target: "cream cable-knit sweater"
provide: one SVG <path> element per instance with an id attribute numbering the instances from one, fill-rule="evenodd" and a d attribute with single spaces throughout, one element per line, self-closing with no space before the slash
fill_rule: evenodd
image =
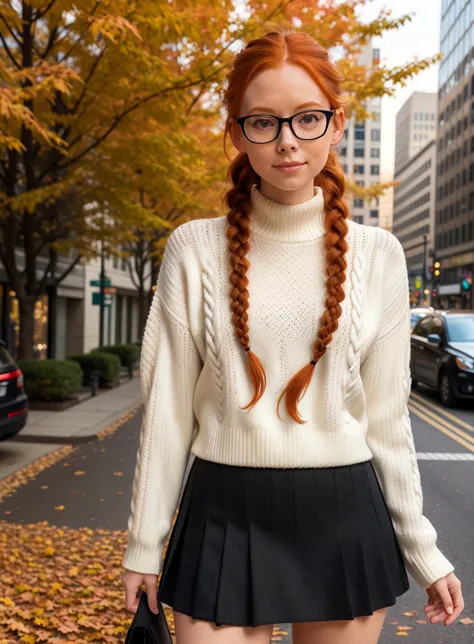
<path id="1" fill-rule="evenodd" d="M 258 467 L 323 467 L 356 463 L 373 459 L 408 571 L 423 589 L 455 568 L 436 547 L 437 533 L 423 513 L 423 498 L 407 403 L 410 391 L 410 335 L 408 278 L 403 248 L 395 236 L 387 230 L 349 222 L 345 294 L 338 328 L 315 370 L 309 388 L 297 407 L 306 424 L 298 424 L 287 415 L 283 399 L 279 409 L 281 420 L 276 415 L 276 402 L 287 381 L 311 359 L 326 296 L 326 264 L 324 244 L 324 207 L 321 189 L 315 189 L 315 197 L 300 205 L 285 205 L 264 197 L 254 185 L 252 189 L 251 229 L 248 274 L 250 347 L 262 361 L 268 378 L 265 393 L 252 410 L 241 410 L 253 397 L 246 353 L 238 341 L 231 319 L 226 217 L 191 221 L 177 227 L 168 240 L 142 344 L 140 377 L 145 408 L 134 476 L 127 548 L 122 559 L 124 568 L 139 572 L 159 574 L 162 569 L 162 551 L 179 500 L 190 452 L 200 458 L 225 464 Z"/>

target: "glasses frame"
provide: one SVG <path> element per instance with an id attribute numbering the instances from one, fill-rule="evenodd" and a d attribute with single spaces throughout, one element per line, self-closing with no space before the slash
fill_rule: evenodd
<path id="1" fill-rule="evenodd" d="M 283 125 L 286 121 L 288 123 L 293 134 L 297 138 L 301 140 L 315 140 L 322 137 L 326 134 L 331 119 L 336 110 L 334 109 L 326 110 L 328 109 L 307 109 L 296 113 L 289 117 L 280 117 L 270 114 L 252 114 L 237 118 L 236 121 L 239 124 L 244 135 L 249 142 L 259 145 L 260 144 L 266 144 L 272 142 L 277 139 L 281 131 Z M 304 113 L 308 113 L 309 112 L 314 112 L 323 113 L 326 118 L 326 125 L 323 134 L 316 137 L 308 138 L 299 137 L 294 130 L 292 121 L 297 116 Z M 256 117 L 261 116 L 270 117 L 278 121 L 278 127 L 277 132 L 273 139 L 263 142 L 258 142 L 251 140 L 245 131 L 245 122 L 247 119 Z"/>

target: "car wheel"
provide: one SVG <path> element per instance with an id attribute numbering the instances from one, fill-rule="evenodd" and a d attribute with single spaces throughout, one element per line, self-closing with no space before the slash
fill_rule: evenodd
<path id="1" fill-rule="evenodd" d="M 456 397 L 454 393 L 452 383 L 450 378 L 447 372 L 443 371 L 440 376 L 439 385 L 439 390 L 440 400 L 443 406 L 449 407 L 453 407 L 456 402 Z"/>

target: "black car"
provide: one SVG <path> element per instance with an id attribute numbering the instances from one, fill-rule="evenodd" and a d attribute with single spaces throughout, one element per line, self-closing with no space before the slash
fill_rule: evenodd
<path id="1" fill-rule="evenodd" d="M 438 390 L 442 404 L 448 407 L 453 407 L 458 399 L 469 399 L 474 400 L 474 310 L 435 310 L 418 321 L 411 334 L 411 357 L 410 364 L 412 380 L 412 388 L 416 388 L 419 381 Z"/>
<path id="2" fill-rule="evenodd" d="M 16 434 L 26 425 L 28 413 L 28 399 L 23 386 L 23 374 L 7 351 L 5 342 L 0 339 L 0 440 L 3 440 Z"/>

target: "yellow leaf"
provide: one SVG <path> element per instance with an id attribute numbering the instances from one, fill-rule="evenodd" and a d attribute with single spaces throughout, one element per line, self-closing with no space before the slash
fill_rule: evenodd
<path id="1" fill-rule="evenodd" d="M 85 473 L 85 471 L 77 471 L 73 473 L 75 474 L 74 475 L 78 476 L 86 474 Z"/>
<path id="2" fill-rule="evenodd" d="M 55 506 L 54 509 L 60 511 L 64 510 L 65 508 L 64 504 L 59 506 Z"/>
<path id="3" fill-rule="evenodd" d="M 408 636 L 408 633 L 403 631 L 399 631 L 395 634 L 398 636 Z"/>
<path id="4" fill-rule="evenodd" d="M 462 624 L 467 625 L 473 624 L 474 622 L 474 620 L 468 617 L 466 617 L 464 618 L 459 620 Z"/>
<path id="5" fill-rule="evenodd" d="M 43 550 L 43 554 L 47 556 L 53 556 L 55 553 L 55 549 L 49 546 Z"/>
<path id="6" fill-rule="evenodd" d="M 426 624 L 428 622 L 425 620 L 416 620 L 416 623 L 422 624 Z"/>
<path id="7" fill-rule="evenodd" d="M 122 476 L 123 474 L 123 472 L 114 472 L 114 474 L 113 472 L 114 476 Z"/>
<path id="8" fill-rule="evenodd" d="M 409 612 L 404 612 L 403 615 L 408 617 L 412 617 L 416 615 L 417 614 L 416 611 L 413 611 Z"/>
<path id="9" fill-rule="evenodd" d="M 407 631 L 412 630 L 413 627 L 407 626 L 400 626 L 397 628 L 401 631 Z"/>

